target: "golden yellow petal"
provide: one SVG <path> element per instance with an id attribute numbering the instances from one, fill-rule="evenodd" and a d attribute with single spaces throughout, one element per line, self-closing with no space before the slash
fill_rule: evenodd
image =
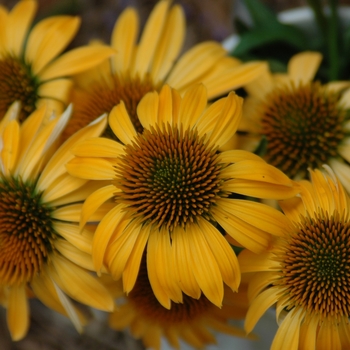
<path id="1" fill-rule="evenodd" d="M 131 65 L 139 30 L 139 22 L 137 12 L 132 8 L 126 8 L 119 17 L 115 24 L 112 34 L 111 42 L 111 46 L 118 52 L 113 58 L 113 65 L 115 72 L 125 72 L 129 70 Z"/>
<path id="2" fill-rule="evenodd" d="M 54 224 L 54 228 L 59 234 L 61 236 L 65 239 L 71 244 L 83 252 L 90 254 L 92 253 L 92 245 L 93 233 L 85 229 L 80 231 L 78 225 L 73 224 L 69 223 L 65 223 L 57 220 Z"/>
<path id="3" fill-rule="evenodd" d="M 349 330 L 347 319 L 344 319 L 340 321 L 339 329 L 339 333 L 342 345 L 344 349 L 350 348 L 350 328 Z M 303 350 L 302 348 L 301 350 Z"/>
<path id="4" fill-rule="evenodd" d="M 137 277 L 139 272 L 141 260 L 150 234 L 150 229 L 151 229 L 150 225 L 146 225 L 142 227 L 142 228 L 136 238 L 134 246 L 128 259 L 124 269 L 122 277 L 123 281 L 124 292 L 128 294 L 133 288 L 136 282 Z"/>
<path id="5" fill-rule="evenodd" d="M 11 120 L 6 126 L 2 135 L 2 148 L 0 154 L 2 175 L 9 176 L 10 173 L 12 173 L 16 162 L 19 150 L 20 142 L 20 128 L 18 122 L 15 120 Z"/>
<path id="6" fill-rule="evenodd" d="M 172 251 L 174 259 L 175 265 L 175 272 L 174 277 L 177 281 L 184 293 L 190 296 L 195 299 L 199 299 L 201 292 L 198 283 L 195 278 L 192 263 L 192 254 L 191 245 L 188 245 L 186 238 L 187 232 L 185 232 L 183 228 L 178 226 L 173 230 L 172 235 Z"/>
<path id="7" fill-rule="evenodd" d="M 312 317 L 307 320 L 306 320 L 301 324 L 300 331 L 299 349 L 302 350 L 315 349 L 316 343 L 316 336 L 317 332 L 318 324 L 319 321 L 317 317 Z"/>
<path id="8" fill-rule="evenodd" d="M 0 5 L 0 57 L 3 57 L 1 56 L 6 55 L 7 49 L 6 30 L 7 26 L 6 26 L 8 15 L 8 10 L 4 6 Z"/>
<path id="9" fill-rule="evenodd" d="M 166 14 L 168 10 L 170 3 L 169 1 L 159 1 L 151 13 L 147 21 L 142 34 L 135 57 L 135 62 L 131 71 L 132 74 L 137 74 L 142 77 L 148 72 L 152 61 L 154 56 L 157 49 L 158 42 L 162 32 L 165 21 L 167 17 Z"/>
<path id="10" fill-rule="evenodd" d="M 272 73 L 270 72 L 269 67 L 267 63 L 265 63 L 265 66 L 263 70 L 259 76 L 254 80 L 250 83 L 245 85 L 244 87 L 248 94 L 253 97 L 260 101 L 263 101 L 266 95 L 270 92 L 275 88 L 275 83 L 273 79 Z"/>
<path id="11" fill-rule="evenodd" d="M 266 287 L 273 284 L 279 277 L 280 276 L 276 276 L 276 272 L 265 271 L 261 271 L 257 273 L 252 277 L 249 283 L 248 294 L 248 298 L 250 301 L 256 298 L 256 296 L 260 294 Z"/>
<path id="12" fill-rule="evenodd" d="M 282 236 L 288 235 L 288 234 L 294 227 L 288 218 L 279 211 L 267 205 L 258 202 L 236 199 L 221 198 L 217 200 L 217 205 L 227 211 L 232 213 L 241 219 L 250 224 L 273 235 Z"/>
<path id="13" fill-rule="evenodd" d="M 60 207 L 55 209 L 52 213 L 52 218 L 57 219 L 55 220 L 60 220 L 68 222 L 79 222 L 80 218 L 80 214 L 82 209 L 82 205 L 83 204 L 80 203 L 76 204 L 72 204 Z"/>
<path id="14" fill-rule="evenodd" d="M 228 69 L 224 70 L 217 71 L 217 69 L 209 71 L 209 74 L 203 77 L 202 80 L 208 90 L 208 98 L 210 99 L 218 97 L 232 90 L 237 89 L 247 84 L 255 81 L 267 68 L 266 63 L 260 62 L 248 62 L 238 66 L 234 65 Z M 217 64 L 217 66 L 220 66 L 220 60 Z"/>
<path id="15" fill-rule="evenodd" d="M 261 157 L 251 152 L 243 150 L 228 150 L 230 151 L 226 151 L 219 153 L 218 158 L 219 162 L 224 163 L 228 163 L 228 164 L 240 162 L 244 160 L 248 160 L 266 163 Z"/>
<path id="16" fill-rule="evenodd" d="M 27 333 L 30 324 L 29 317 L 29 306 L 26 294 L 26 286 L 27 285 L 23 284 L 19 286 L 13 286 L 9 289 L 7 311 L 7 322 L 11 337 L 13 341 L 18 341 L 24 338 Z"/>
<path id="17" fill-rule="evenodd" d="M 158 110 L 159 106 L 159 96 L 157 92 L 149 92 L 142 98 L 137 107 L 137 114 L 141 123 L 143 127 L 149 129 L 151 125 L 155 125 L 157 123 L 159 114 Z M 162 91 L 163 100 L 166 97 L 168 88 L 163 87 Z M 112 124 L 111 127 L 113 130 Z"/>
<path id="18" fill-rule="evenodd" d="M 101 310 L 108 311 L 112 311 L 114 308 L 114 304 L 113 299 L 109 293 L 103 285 L 87 271 L 57 254 L 52 261 L 53 267 L 57 273 L 58 279 L 56 275 L 55 281 L 62 289 L 64 291 L 74 299 L 82 303 Z"/>
<path id="19" fill-rule="evenodd" d="M 40 77 L 41 81 L 44 81 L 66 76 L 73 75 L 89 69 L 101 63 L 109 58 L 115 54 L 115 50 L 106 46 L 98 45 L 99 46 L 90 45 L 92 46 L 81 47 L 71 50 L 66 53 L 62 55 L 54 61 L 47 65 L 40 73 Z"/>
<path id="20" fill-rule="evenodd" d="M 138 135 L 133 124 L 132 123 L 127 111 L 125 105 L 122 100 L 118 105 L 114 107 L 110 113 L 109 118 L 109 124 L 117 138 L 125 144 L 131 143 L 133 139 Z"/>
<path id="21" fill-rule="evenodd" d="M 292 57 L 289 61 L 288 66 L 288 74 L 293 81 L 297 83 L 307 83 L 313 80 L 320 65 L 322 60 L 322 55 L 317 52 L 306 51 L 297 54 Z"/>
<path id="22" fill-rule="evenodd" d="M 62 105 L 62 106 L 68 102 L 73 84 L 73 82 L 69 79 L 61 78 L 63 79 L 57 79 L 50 81 L 48 81 L 40 85 L 38 89 L 38 95 L 41 96 L 49 96 L 50 98 L 51 99 L 59 101 Z"/>
<path id="23" fill-rule="evenodd" d="M 156 49 L 154 55 L 154 57 L 151 69 L 151 75 L 155 83 L 162 82 L 170 70 L 179 54 L 182 47 L 185 35 L 185 16 L 182 8 L 178 5 L 173 5 L 166 19 L 164 27 Z"/>
<path id="24" fill-rule="evenodd" d="M 100 135 L 105 128 L 107 124 L 107 116 L 103 115 L 82 129 L 78 131 L 74 134 L 56 151 L 54 155 L 47 164 L 45 168 L 41 174 L 37 184 L 37 188 L 42 191 L 53 181 L 62 174 L 67 173 L 66 163 L 74 157 L 70 150 L 77 142 L 81 141 L 90 137 L 95 137 Z"/>
<path id="25" fill-rule="evenodd" d="M 186 228 L 186 233 L 183 237 L 185 242 L 191 249 L 192 253 L 190 256 L 190 263 L 194 273 L 195 278 L 204 295 L 215 305 L 220 308 L 222 307 L 222 302 L 224 293 L 223 286 L 223 280 L 217 260 L 209 246 L 204 235 L 207 233 L 202 231 L 196 223 Z"/>
<path id="26" fill-rule="evenodd" d="M 115 230 L 121 230 L 126 226 L 124 218 L 125 214 L 123 210 L 125 205 L 118 204 L 106 214 L 99 224 L 94 235 L 93 242 L 93 260 L 96 271 L 100 271 L 103 265 L 105 255 L 107 247 L 112 236 Z M 124 219 L 124 225 L 122 224 Z"/>
<path id="27" fill-rule="evenodd" d="M 237 258 L 232 248 L 219 231 L 210 223 L 204 219 L 198 220 L 198 224 L 201 230 L 204 234 L 204 238 L 206 239 L 207 243 L 211 250 L 216 260 L 222 276 L 223 281 L 229 286 L 232 290 L 237 291 L 240 283 L 241 274 Z"/>
<path id="28" fill-rule="evenodd" d="M 202 82 L 202 76 L 216 65 L 219 60 L 226 55 L 226 52 L 221 45 L 215 42 L 209 41 L 202 43 L 196 45 L 185 53 L 181 57 L 174 67 L 166 81 L 171 86 L 182 91 L 186 88 L 191 85 Z"/>
<path id="29" fill-rule="evenodd" d="M 32 75 L 38 75 L 43 68 L 63 51 L 74 37 L 77 32 L 80 25 L 80 20 L 78 17 L 66 16 L 54 16 L 42 20 L 33 28 L 28 39 L 27 48 L 25 56 L 25 60 L 27 64 L 31 65 Z"/>
<path id="30" fill-rule="evenodd" d="M 249 333 L 252 331 L 256 324 L 263 315 L 271 306 L 277 302 L 278 298 L 278 288 L 271 287 L 260 294 L 255 298 L 251 304 L 247 313 L 244 326 L 245 330 Z"/>
<path id="31" fill-rule="evenodd" d="M 168 86 L 169 85 L 164 85 L 160 91 L 158 100 L 159 102 L 158 110 L 157 114 L 154 115 L 158 117 L 153 119 L 155 119 L 155 123 L 159 125 L 167 125 L 168 123 L 173 126 L 173 95 L 174 97 L 173 91 L 175 91 Z M 151 101 L 149 101 L 149 105 L 150 109 L 152 108 Z M 152 114 L 147 113 L 150 115 Z M 148 119 L 150 119 L 149 116 Z M 145 119 L 144 117 L 143 120 Z"/>
<path id="32" fill-rule="evenodd" d="M 242 107 L 243 99 L 235 94 L 236 93 L 231 92 L 225 100 L 225 104 L 224 104 L 220 114 L 219 114 L 214 127 L 210 135 L 210 139 L 213 144 L 218 145 L 223 145 L 235 134 L 240 121 L 242 116 Z"/>
<path id="33" fill-rule="evenodd" d="M 83 179 L 94 180 L 111 180 L 116 177 L 115 171 L 111 162 L 105 159 L 95 158 L 78 158 L 78 157 L 69 161 L 66 166 L 68 173 L 74 176 L 79 177 Z"/>
<path id="34" fill-rule="evenodd" d="M 84 203 L 82 208 L 80 224 L 80 228 L 84 227 L 91 217 L 102 204 L 114 196 L 115 191 L 116 193 L 115 186 L 113 185 L 109 185 L 101 188 L 97 190 L 87 197 Z"/>
<path id="35" fill-rule="evenodd" d="M 207 104 L 207 94 L 205 86 L 202 84 L 195 84 L 188 89 L 185 94 L 183 98 L 180 106 L 179 115 L 179 124 L 183 126 L 184 130 L 191 129 L 196 123 L 199 119 L 205 108 Z"/>
<path id="36" fill-rule="evenodd" d="M 280 264 L 273 259 L 275 255 L 273 252 L 265 251 L 259 254 L 255 254 L 247 249 L 244 249 L 238 256 L 239 266 L 240 264 L 241 273 L 245 273 L 261 271 L 272 271 L 281 269 Z"/>
<path id="37" fill-rule="evenodd" d="M 25 39 L 32 22 L 35 14 L 37 10 L 37 1 L 29 0 L 25 1 L 21 1 L 17 3 L 9 14 L 6 24 L 7 25 L 6 32 L 6 43 L 7 53 L 16 57 L 21 57 Z"/>
<path id="38" fill-rule="evenodd" d="M 271 238 L 270 234 L 265 231 L 258 228 L 250 224 L 236 216 L 233 212 L 229 212 L 218 207 L 212 210 L 212 214 L 215 219 L 223 228 L 226 232 L 229 235 L 241 245 L 247 248 L 256 253 L 262 252 L 268 245 Z"/>
<path id="39" fill-rule="evenodd" d="M 340 161 L 334 158 L 329 160 L 329 164 L 334 171 L 336 175 L 339 179 L 342 184 L 348 192 L 349 194 L 350 192 L 350 178 L 349 165 L 345 164 L 345 163 Z"/>

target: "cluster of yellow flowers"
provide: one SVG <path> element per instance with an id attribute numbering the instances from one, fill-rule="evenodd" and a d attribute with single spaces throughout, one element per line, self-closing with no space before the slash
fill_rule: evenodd
<path id="1" fill-rule="evenodd" d="M 273 350 L 350 349 L 350 236 L 349 197 L 346 191 L 350 191 L 350 82 L 321 83 L 313 80 L 322 58 L 317 52 L 304 52 L 291 57 L 286 74 L 272 74 L 265 62 L 242 62 L 228 55 L 219 42 L 202 42 L 180 55 L 186 30 L 183 9 L 167 0 L 158 1 L 139 38 L 139 19 L 135 9 L 127 8 L 116 21 L 110 45 L 97 43 L 66 51 L 79 26 L 79 19 L 71 16 L 56 16 L 44 19 L 31 28 L 37 5 L 36 0 L 22 0 L 11 10 L 0 8 L 0 302 L 7 310 L 7 321 L 12 340 L 24 338 L 29 328 L 29 298 L 37 298 L 48 307 L 70 318 L 79 332 L 87 322 L 77 303 L 109 312 L 110 327 L 119 330 L 127 327 L 149 347 L 160 349 L 160 339 L 164 336 L 173 347 L 180 347 L 179 338 L 198 349 L 216 340 L 211 330 L 245 337 L 268 308 L 275 306 L 279 327 L 271 346 Z M 229 319 L 245 319 L 244 329 L 231 325 Z M 243 87 L 247 95 L 243 99 L 232 90 Z M 265 145 L 263 152 L 256 154 L 261 145 Z"/>

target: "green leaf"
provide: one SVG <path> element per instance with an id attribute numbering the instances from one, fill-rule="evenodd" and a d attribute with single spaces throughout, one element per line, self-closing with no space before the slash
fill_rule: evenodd
<path id="1" fill-rule="evenodd" d="M 275 13 L 271 10 L 259 0 L 244 0 L 244 2 L 252 18 L 253 23 L 257 27 L 269 27 L 278 21 Z"/>

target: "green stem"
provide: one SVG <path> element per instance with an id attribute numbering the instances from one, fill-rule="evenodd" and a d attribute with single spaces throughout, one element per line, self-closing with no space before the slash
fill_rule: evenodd
<path id="1" fill-rule="evenodd" d="M 338 35 L 338 15 L 337 10 L 338 4 L 338 0 L 329 0 L 331 13 L 330 14 L 328 30 L 328 36 L 327 41 L 328 45 L 329 63 L 329 80 L 337 80 L 339 77 L 339 58 Z"/>
<path id="2" fill-rule="evenodd" d="M 325 44 L 326 43 L 328 38 L 327 31 L 327 27 L 328 25 L 326 16 L 324 15 L 322 1 L 318 0 L 307 0 L 308 3 L 310 7 L 313 11 L 317 25 L 324 39 Z"/>

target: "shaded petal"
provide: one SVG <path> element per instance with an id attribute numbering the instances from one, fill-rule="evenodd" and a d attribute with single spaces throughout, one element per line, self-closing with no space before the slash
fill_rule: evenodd
<path id="1" fill-rule="evenodd" d="M 338 325 L 330 321 L 325 321 L 320 324 L 320 327 L 317 335 L 316 346 L 317 350 L 330 350 L 328 349 L 336 350 L 340 350 L 344 349 L 341 344 L 340 339 L 338 328 Z"/>
<path id="2" fill-rule="evenodd" d="M 277 271 L 281 270 L 281 266 L 278 262 L 274 260 L 275 254 L 270 251 L 265 251 L 259 254 L 255 254 L 247 249 L 245 249 L 238 255 L 238 259 L 241 271 L 241 273 L 255 272 L 262 271 Z"/>
<path id="3" fill-rule="evenodd" d="M 253 278 L 250 281 L 248 289 L 248 299 L 251 300 L 255 299 L 263 290 L 271 284 L 271 285 L 280 277 L 276 276 L 276 272 L 265 271 L 258 271 L 260 272 L 254 274 Z"/>
<path id="4" fill-rule="evenodd" d="M 40 74 L 40 79 L 43 81 L 49 80 L 65 76 L 73 75 L 89 69 L 97 65 L 110 57 L 115 54 L 115 50 L 107 46 L 97 45 L 99 46 L 92 45 L 90 46 L 80 47 L 69 51 L 58 58 L 45 67 Z"/>
<path id="5" fill-rule="evenodd" d="M 127 111 L 125 105 L 122 100 L 118 105 L 114 107 L 110 113 L 109 118 L 109 124 L 115 134 L 119 140 L 125 144 L 131 143 L 133 139 L 138 135 L 133 124 L 132 123 Z"/>
<path id="6" fill-rule="evenodd" d="M 29 326 L 29 305 L 26 294 L 26 286 L 27 285 L 23 284 L 19 286 L 12 286 L 9 290 L 8 298 L 7 315 L 7 322 L 11 337 L 13 341 L 17 341 L 23 339 L 27 333 Z"/>
<path id="7" fill-rule="evenodd" d="M 318 317 L 311 317 L 311 319 L 306 320 L 305 319 L 300 328 L 300 332 L 299 349 L 302 350 L 315 349 L 316 343 L 316 337 L 318 325 L 318 321 L 319 323 Z"/>
<path id="8" fill-rule="evenodd" d="M 346 190 L 350 193 L 350 178 L 349 165 L 348 165 L 343 162 L 338 161 L 340 160 L 334 159 L 329 159 L 329 164 L 332 168 Z"/>
<path id="9" fill-rule="evenodd" d="M 129 70 L 131 64 L 134 51 L 139 30 L 139 22 L 137 12 L 132 8 L 126 8 L 119 17 L 115 24 L 112 34 L 111 42 L 111 46 L 118 52 L 113 58 L 113 66 L 115 72 L 124 72 Z"/>

